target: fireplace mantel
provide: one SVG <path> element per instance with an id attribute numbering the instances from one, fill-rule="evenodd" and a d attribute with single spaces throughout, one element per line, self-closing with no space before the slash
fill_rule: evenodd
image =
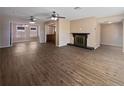
<path id="1" fill-rule="evenodd" d="M 74 34 L 81 34 L 84 35 L 82 34 L 87 35 L 91 33 L 71 33 Z"/>
<path id="2" fill-rule="evenodd" d="M 91 33 L 70 33 L 74 35 L 72 36 L 77 35 L 89 35 Z"/>

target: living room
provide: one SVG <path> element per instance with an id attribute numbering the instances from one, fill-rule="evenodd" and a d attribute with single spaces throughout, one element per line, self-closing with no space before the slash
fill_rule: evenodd
<path id="1" fill-rule="evenodd" d="M 92 85 L 124 85 L 124 80 L 123 70 L 124 63 L 123 65 L 124 56 L 123 51 L 124 53 L 124 18 L 123 14 L 124 8 L 122 7 L 93 7 L 95 8 L 87 7 L 42 7 L 36 7 L 38 8 L 30 7 L 27 8 L 23 7 L 16 7 L 7 8 L 0 8 L 0 27 L 0 54 L 1 58 L 0 65 L 0 85 L 10 85 L 8 86 L 15 85 L 19 86 L 30 85 L 52 85 L 50 86 L 57 85 Z M 32 39 L 32 37 L 38 39 Z M 106 11 L 105 13 L 102 11 Z"/>

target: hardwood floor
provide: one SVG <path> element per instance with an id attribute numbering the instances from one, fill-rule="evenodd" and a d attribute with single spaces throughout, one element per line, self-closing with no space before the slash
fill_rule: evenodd
<path id="1" fill-rule="evenodd" d="M 101 47 L 96 50 L 89 50 L 72 46 L 69 46 L 58 48 L 51 44 L 40 44 L 36 42 L 30 42 L 26 43 L 19 43 L 14 46 L 15 47 L 9 48 L 0 49 L 0 85 L 124 85 L 124 54 L 122 54 L 121 49 L 116 47 L 104 46 Z"/>

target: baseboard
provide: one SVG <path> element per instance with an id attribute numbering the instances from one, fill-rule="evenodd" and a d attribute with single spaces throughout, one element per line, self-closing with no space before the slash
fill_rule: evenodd
<path id="1" fill-rule="evenodd" d="M 12 46 L 10 46 L 0 46 L 0 48 L 8 48 Z"/>
<path id="2" fill-rule="evenodd" d="M 101 45 L 105 45 L 112 46 L 121 47 L 123 47 L 119 45 L 109 44 L 101 43 Z"/>
<path id="3" fill-rule="evenodd" d="M 95 45 L 97 46 L 93 49 L 96 49 L 100 47 L 100 45 Z"/>
<path id="4" fill-rule="evenodd" d="M 122 46 L 111 44 L 105 44 L 101 43 L 101 45 L 113 46 L 118 47 L 124 47 Z"/>
<path id="5" fill-rule="evenodd" d="M 58 47 L 62 47 L 67 46 L 67 44 L 65 45 L 55 45 Z"/>
<path id="6" fill-rule="evenodd" d="M 40 42 L 38 43 L 44 44 L 47 42 Z"/>

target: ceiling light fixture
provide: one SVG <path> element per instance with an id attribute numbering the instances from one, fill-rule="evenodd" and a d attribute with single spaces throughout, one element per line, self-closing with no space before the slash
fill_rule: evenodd
<path id="1" fill-rule="evenodd" d="M 111 24 L 113 22 L 109 21 L 104 21 L 104 24 Z"/>
<path id="2" fill-rule="evenodd" d="M 55 20 L 55 21 L 59 18 L 55 17 L 51 17 L 51 20 Z"/>
<path id="3" fill-rule="evenodd" d="M 35 24 L 36 18 L 33 17 L 35 16 L 30 16 L 30 20 L 29 18 L 30 22 L 28 23 L 32 24 Z"/>
<path id="4" fill-rule="evenodd" d="M 31 24 L 35 24 L 35 22 L 33 21 L 28 22 Z"/>

